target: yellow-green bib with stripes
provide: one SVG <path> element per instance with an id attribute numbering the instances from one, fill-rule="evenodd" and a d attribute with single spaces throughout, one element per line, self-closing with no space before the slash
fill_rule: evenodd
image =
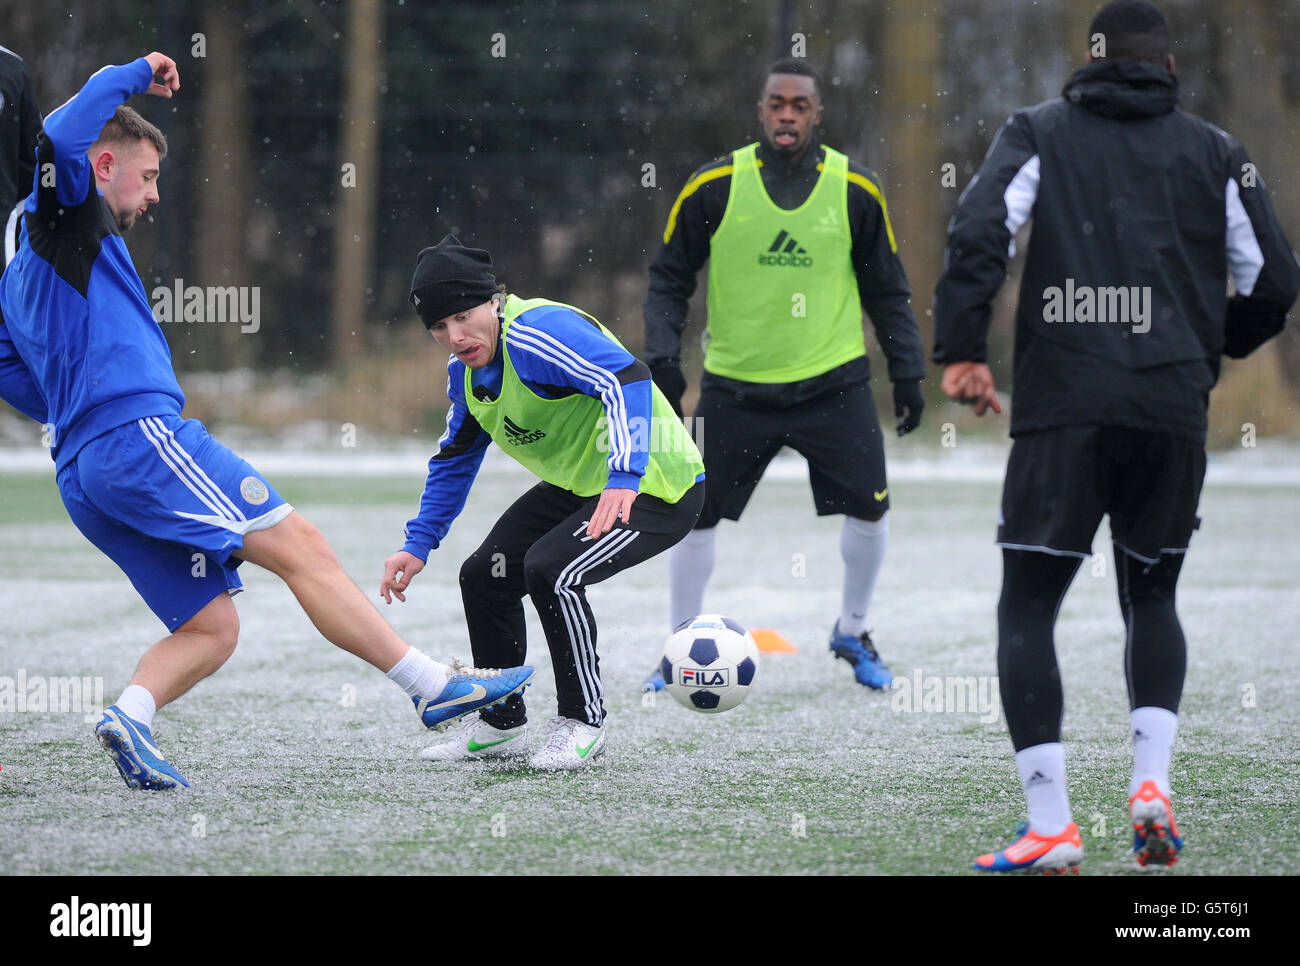
<path id="1" fill-rule="evenodd" d="M 776 206 L 763 186 L 754 143 L 734 152 L 729 198 L 721 223 L 711 239 L 707 305 L 708 315 L 705 369 L 720 376 L 757 383 L 793 382 L 816 376 L 865 354 L 859 293 L 853 268 L 847 192 L 848 158 L 827 146 L 821 175 L 805 203 L 790 211 Z"/>
<path id="2" fill-rule="evenodd" d="M 473 395 L 472 372 L 467 366 L 463 377 L 466 408 L 478 423 L 506 453 L 543 480 L 586 498 L 601 493 L 609 480 L 609 458 L 615 434 L 624 434 L 619 444 L 648 450 L 648 462 L 638 491 L 674 504 L 695 484 L 697 476 L 704 471 L 703 461 L 691 437 L 658 388 L 651 383 L 652 418 L 628 417 L 626 428 L 610 426 L 601 400 L 582 393 L 551 399 L 536 394 L 520 379 L 513 363 L 507 334 L 514 320 L 531 309 L 551 304 L 566 307 L 588 319 L 621 348 L 618 339 L 596 319 L 578 308 L 541 298 L 525 300 L 510 294 L 506 299 L 501 344 L 504 365 L 501 392 L 496 400 L 480 400 Z"/>

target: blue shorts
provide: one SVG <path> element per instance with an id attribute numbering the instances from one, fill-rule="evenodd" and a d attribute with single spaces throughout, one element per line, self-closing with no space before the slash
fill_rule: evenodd
<path id="1" fill-rule="evenodd" d="M 169 630 L 177 629 L 221 593 L 237 594 L 243 587 L 235 569 L 241 561 L 230 555 L 242 546 L 245 533 L 272 527 L 294 510 L 254 468 L 210 436 L 200 422 L 170 414 L 140 419 L 92 439 L 58 475 L 57 482 L 64 504 L 78 529 L 125 572 L 140 595 Z"/>

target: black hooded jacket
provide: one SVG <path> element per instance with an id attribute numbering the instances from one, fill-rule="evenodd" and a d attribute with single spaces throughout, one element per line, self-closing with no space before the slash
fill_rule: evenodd
<path id="1" fill-rule="evenodd" d="M 945 269 L 936 289 L 935 362 L 985 361 L 991 301 L 1004 280 L 1015 233 L 1030 217 L 1033 222 L 1016 315 L 1012 436 L 1064 425 L 1121 425 L 1204 442 L 1209 391 L 1217 380 L 1222 353 L 1241 358 L 1281 329 L 1300 286 L 1300 267 L 1278 223 L 1262 180 L 1240 144 L 1223 130 L 1177 108 L 1179 89 L 1176 76 L 1154 65 L 1101 60 L 1079 69 L 1064 88 L 1062 97 L 1013 114 L 996 137 L 977 175 L 964 191 L 951 224 Z M 1229 272 L 1236 292 L 1228 295 Z"/>

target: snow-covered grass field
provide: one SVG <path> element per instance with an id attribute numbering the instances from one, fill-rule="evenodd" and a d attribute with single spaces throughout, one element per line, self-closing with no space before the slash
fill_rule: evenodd
<path id="1" fill-rule="evenodd" d="M 182 794 L 129 792 L 95 741 L 84 712 L 0 712 L 0 873 L 249 873 L 968 873 L 974 855 L 1009 842 L 1024 809 L 999 708 L 980 705 L 995 669 L 995 607 L 1001 567 L 992 536 L 1001 479 L 997 452 L 980 459 L 891 463 L 892 541 L 870 619 L 876 641 L 899 679 L 923 683 L 921 695 L 868 693 L 824 647 L 839 595 L 838 519 L 816 519 L 800 460 L 779 462 L 741 523 L 721 525 L 718 567 L 706 605 L 752 626 L 778 628 L 799 647 L 797 655 L 765 655 L 751 698 L 719 717 L 689 712 L 665 696 L 647 704 L 637 689 L 666 635 L 666 559 L 662 556 L 593 589 L 609 718 L 607 755 L 584 773 L 540 775 L 519 767 L 434 768 L 414 757 L 428 740 L 403 694 L 380 674 L 322 641 L 279 581 L 246 565 L 240 647 L 224 669 L 159 715 L 158 742 L 195 786 Z M 1212 469 L 1179 595 L 1190 659 L 1174 769 L 1175 804 L 1187 847 L 1172 875 L 1291 873 L 1300 850 L 1300 706 L 1297 701 L 1300 630 L 1300 503 L 1296 470 L 1237 462 Z M 110 704 L 161 627 L 118 571 L 77 533 L 62 510 L 50 471 L 8 459 L 0 486 L 0 677 L 100 676 Z M 1085 565 L 1062 609 L 1057 640 L 1066 691 L 1066 739 L 1074 813 L 1085 838 L 1085 874 L 1133 874 L 1124 802 L 1130 761 L 1120 622 L 1105 526 L 1097 566 Z M 421 460 L 249 454 L 289 499 L 327 533 L 351 575 L 371 594 L 423 487 Z M 469 656 L 456 581 L 458 565 L 529 478 L 496 459 L 489 462 L 464 514 L 407 597 L 384 611 L 407 638 L 436 657 Z M 535 726 L 555 712 L 547 649 L 534 622 L 529 657 L 539 670 L 528 700 Z M 929 678 L 975 678 L 974 710 L 942 710 L 922 700 Z"/>

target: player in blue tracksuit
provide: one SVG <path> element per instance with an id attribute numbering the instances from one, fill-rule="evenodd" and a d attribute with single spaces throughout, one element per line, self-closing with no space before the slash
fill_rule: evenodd
<path id="1" fill-rule="evenodd" d="M 209 436 L 200 422 L 181 418 L 185 399 L 172 368 L 170 352 L 121 236 L 159 199 L 157 181 L 167 142 L 159 130 L 122 103 L 135 93 L 171 97 L 180 85 L 175 61 L 156 52 L 123 66 L 108 66 L 95 73 L 77 95 L 49 116 L 38 146 L 33 190 L 26 200 L 20 249 L 0 280 L 0 398 L 49 427 L 59 491 L 75 525 L 120 567 L 170 633 L 145 652 L 127 688 L 95 728 L 97 735 L 131 788 L 171 788 L 188 783 L 153 744 L 152 715 L 223 664 L 237 643 L 239 621 L 231 597 L 243 587 L 235 569 L 246 559 L 284 578 L 317 628 L 327 639 L 383 670 L 409 693 L 425 725 L 437 728 L 524 687 L 532 669 L 484 672 L 441 665 L 401 640 L 347 576 L 318 530 L 298 514 L 254 468 Z"/>

